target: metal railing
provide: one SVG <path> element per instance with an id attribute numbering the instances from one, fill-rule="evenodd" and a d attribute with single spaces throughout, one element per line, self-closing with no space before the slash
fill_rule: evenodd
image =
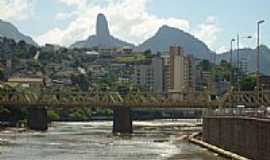
<path id="1" fill-rule="evenodd" d="M 252 108 L 245 108 L 239 107 L 237 108 L 224 108 L 210 109 L 206 109 L 204 112 L 203 116 L 206 117 L 242 117 L 253 118 L 270 119 L 270 107 Z"/>

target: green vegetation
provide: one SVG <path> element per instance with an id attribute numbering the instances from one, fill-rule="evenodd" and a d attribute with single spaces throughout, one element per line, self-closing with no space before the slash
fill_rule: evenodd
<path id="1" fill-rule="evenodd" d="M 86 75 L 82 74 L 77 75 L 77 76 L 73 74 L 71 76 L 71 80 L 74 85 L 78 85 L 81 90 L 84 91 L 88 91 L 89 89 L 90 84 Z"/>
<path id="2" fill-rule="evenodd" d="M 0 68 L 0 80 L 3 80 L 5 77 L 5 70 L 2 68 Z"/>
<path id="3" fill-rule="evenodd" d="M 9 109 L 5 107 L 1 106 L 0 107 L 0 114 L 5 114 L 10 113 Z"/>
<path id="4" fill-rule="evenodd" d="M 224 60 L 223 59 L 220 63 L 220 64 L 213 68 L 214 76 L 215 74 L 216 79 L 227 80 L 225 81 L 230 81 L 231 75 L 233 70 L 236 70 L 232 68 L 231 64 Z"/>
<path id="5" fill-rule="evenodd" d="M 73 120 L 78 121 L 85 121 L 90 120 L 92 115 L 92 111 L 91 108 L 89 108 L 83 107 L 85 108 L 80 108 L 76 109 L 69 114 L 69 115 Z"/>
<path id="6" fill-rule="evenodd" d="M 240 81 L 240 84 L 241 90 L 246 91 L 251 91 L 255 89 L 256 83 L 256 77 L 254 76 L 249 76 Z"/>
<path id="7" fill-rule="evenodd" d="M 48 111 L 47 115 L 48 113 L 48 117 L 49 121 L 55 121 L 60 120 L 60 116 L 58 112 L 52 111 Z"/>
<path id="8" fill-rule="evenodd" d="M 198 67 L 202 69 L 204 71 L 211 71 L 214 66 L 214 64 L 212 64 L 207 60 L 203 60 L 199 63 Z"/>

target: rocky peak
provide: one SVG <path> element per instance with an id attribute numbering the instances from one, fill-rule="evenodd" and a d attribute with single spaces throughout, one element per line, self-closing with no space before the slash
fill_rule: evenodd
<path id="1" fill-rule="evenodd" d="M 99 37 L 106 37 L 110 36 L 109 28 L 108 26 L 108 22 L 104 14 L 98 14 L 97 19 L 96 32 L 96 36 Z"/>
<path id="2" fill-rule="evenodd" d="M 100 13 L 97 17 L 96 28 L 96 34 L 94 35 L 89 36 L 88 39 L 81 41 L 76 42 L 70 46 L 72 47 L 70 48 L 91 48 L 95 47 L 104 48 L 118 48 L 128 46 L 132 48 L 134 48 L 134 45 L 130 43 L 120 40 L 116 38 L 110 34 L 109 29 L 108 22 L 105 16 L 105 15 Z"/>

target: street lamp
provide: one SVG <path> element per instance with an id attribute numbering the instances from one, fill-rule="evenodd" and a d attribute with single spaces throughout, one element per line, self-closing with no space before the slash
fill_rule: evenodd
<path id="1" fill-rule="evenodd" d="M 259 96 L 260 84 L 260 25 L 266 21 L 263 20 L 261 20 L 257 22 L 257 67 L 256 76 L 257 96 L 259 102 L 260 94 Z"/>
<path id="2" fill-rule="evenodd" d="M 237 86 L 239 93 L 240 91 L 240 38 L 247 39 L 252 39 L 252 36 L 248 36 L 240 37 L 238 33 L 237 38 Z"/>
<path id="3" fill-rule="evenodd" d="M 238 92 L 237 97 L 237 103 L 239 103 L 240 98 L 240 94 L 239 96 L 241 90 L 240 86 L 240 36 L 241 35 L 237 34 L 237 88 Z M 243 36 L 245 37 L 241 37 L 241 38 L 250 39 L 253 37 L 251 36 Z"/>
<path id="4" fill-rule="evenodd" d="M 234 37 L 232 40 L 231 38 L 231 43 L 230 58 L 230 63 L 232 68 L 231 69 L 230 82 L 231 86 L 230 89 L 233 85 L 233 72 L 234 74 L 233 69 L 233 42 L 237 41 L 235 39 Z"/>

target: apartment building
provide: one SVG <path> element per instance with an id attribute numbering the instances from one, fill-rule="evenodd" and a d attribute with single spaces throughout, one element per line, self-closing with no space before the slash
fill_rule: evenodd
<path id="1" fill-rule="evenodd" d="M 160 95 L 164 93 L 163 78 L 164 72 L 163 74 L 164 69 L 163 60 L 160 56 L 154 56 L 152 59 L 152 61 L 150 63 L 146 64 L 135 65 L 134 68 L 133 80 L 139 85 L 145 89 L 146 91 L 157 94 L 161 94 Z"/>
<path id="2" fill-rule="evenodd" d="M 185 55 L 183 48 L 179 47 L 170 47 L 170 51 L 169 53 L 170 57 L 169 68 L 169 79 L 166 80 L 169 81 L 169 87 L 168 94 L 171 98 L 175 100 L 179 100 L 184 99 L 186 95 L 190 92 L 194 91 L 195 82 L 194 73 L 195 73 L 194 58 L 190 56 Z"/>

